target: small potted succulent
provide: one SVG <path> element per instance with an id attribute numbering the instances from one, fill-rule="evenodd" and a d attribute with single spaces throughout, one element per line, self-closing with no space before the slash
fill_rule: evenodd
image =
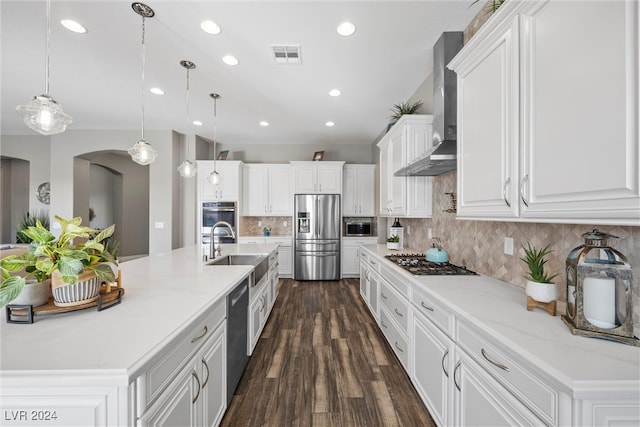
<path id="1" fill-rule="evenodd" d="M 101 282 L 114 282 L 115 278 L 114 270 L 111 266 L 117 266 L 117 262 L 113 254 L 113 246 L 107 251 L 103 242 L 113 234 L 115 227 L 114 225 L 101 230 L 81 225 L 82 219 L 78 217 L 68 220 L 55 216 L 56 221 L 61 225 L 61 232 L 57 239 L 39 220 L 35 225 L 21 231 L 32 240 L 28 252 L 3 258 L 0 262 L 2 281 L 0 285 L 0 306 L 4 306 L 15 299 L 22 291 L 29 277 L 41 278 L 50 276 L 54 303 L 59 306 L 72 306 L 94 301 L 99 295 Z M 87 239 L 74 244 L 74 239 Z M 22 276 L 10 274 L 23 272 Z"/>
<path id="2" fill-rule="evenodd" d="M 266 236 L 270 236 L 271 228 L 270 226 L 265 226 L 263 229 L 263 235 Z"/>
<path id="3" fill-rule="evenodd" d="M 387 249 L 394 250 L 398 250 L 399 248 L 399 242 L 400 240 L 398 235 L 392 235 L 387 238 Z"/>
<path id="4" fill-rule="evenodd" d="M 544 258 L 552 252 L 548 245 L 541 249 L 537 249 L 528 243 L 527 248 L 523 248 L 525 256 L 520 258 L 527 265 L 529 272 L 525 277 L 527 281 L 525 289 L 526 295 L 536 301 L 544 303 L 555 301 L 558 297 L 557 285 L 551 281 L 558 275 L 554 274 L 549 275 L 545 270 L 545 265 L 548 261 Z"/>

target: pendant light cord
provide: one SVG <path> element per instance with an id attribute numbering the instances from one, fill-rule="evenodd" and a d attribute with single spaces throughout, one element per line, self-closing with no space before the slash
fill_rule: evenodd
<path id="1" fill-rule="evenodd" d="M 144 99 L 144 92 L 145 70 L 146 61 L 145 48 L 145 18 L 146 17 L 142 16 L 142 45 L 141 54 L 142 62 L 141 60 L 142 65 L 141 78 L 141 104 L 142 118 L 141 123 L 142 121 L 141 134 L 141 140 L 144 141 L 144 126 L 145 128 L 144 121 L 145 116 Z"/>
<path id="2" fill-rule="evenodd" d="M 190 77 L 189 79 L 190 74 L 190 70 L 191 69 L 187 68 L 187 77 L 186 98 L 186 104 L 187 122 L 187 126 L 189 125 L 190 115 L 189 95 L 190 81 Z M 190 162 L 190 158 L 189 156 L 190 152 L 189 145 L 190 145 L 188 139 L 186 140 L 187 146 L 187 153 L 186 160 Z"/>
<path id="3" fill-rule="evenodd" d="M 49 95 L 49 84 L 50 62 L 50 11 L 51 7 L 50 0 L 47 0 L 46 14 L 47 26 L 46 28 L 47 32 L 46 37 L 45 58 L 46 56 L 45 65 L 45 95 Z"/>
<path id="4" fill-rule="evenodd" d="M 214 166 L 214 172 L 216 172 L 216 165 L 217 155 L 216 151 L 217 135 L 217 98 L 214 98 Z"/>

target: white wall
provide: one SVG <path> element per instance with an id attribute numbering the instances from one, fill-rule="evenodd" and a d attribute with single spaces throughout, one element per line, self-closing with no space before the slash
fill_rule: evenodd
<path id="1" fill-rule="evenodd" d="M 373 156 L 369 145 L 355 144 L 346 144 L 321 146 L 300 144 L 299 145 L 289 144 L 272 144 L 268 145 L 254 144 L 225 144 L 217 143 L 217 152 L 229 150 L 229 156 L 226 160 L 240 160 L 246 163 L 286 163 L 292 160 L 297 161 L 312 160 L 314 152 L 319 151 L 325 151 L 324 161 L 344 161 L 348 163 L 353 163 L 368 164 L 373 163 Z"/>
<path id="2" fill-rule="evenodd" d="M 115 223 L 114 212 L 115 199 L 114 190 L 114 173 L 105 167 L 91 163 L 90 168 L 90 184 L 89 207 L 93 210 L 95 217 L 89 223 L 91 227 L 103 229 Z"/>

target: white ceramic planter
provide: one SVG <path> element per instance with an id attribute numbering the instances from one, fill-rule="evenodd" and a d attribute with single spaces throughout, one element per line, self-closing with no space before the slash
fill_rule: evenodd
<path id="1" fill-rule="evenodd" d="M 557 300 L 558 296 L 557 284 L 553 283 L 545 283 L 535 282 L 528 280 L 527 281 L 525 289 L 526 295 L 530 297 L 534 300 L 540 302 L 547 303 L 552 301 Z"/>
<path id="2" fill-rule="evenodd" d="M 18 297 L 9 303 L 13 305 L 30 305 L 34 307 L 40 306 L 45 304 L 48 302 L 50 293 L 50 282 L 48 279 L 42 282 L 28 281 L 25 285 L 22 291 Z"/>
<path id="3" fill-rule="evenodd" d="M 77 283 L 71 285 L 62 282 L 62 277 L 57 269 L 52 275 L 52 292 L 55 305 L 65 307 L 79 305 L 97 300 L 100 290 L 101 281 L 93 271 L 86 271 L 79 275 Z"/>
<path id="4" fill-rule="evenodd" d="M 399 242 L 387 242 L 387 249 L 394 250 L 398 250 L 399 248 Z"/>

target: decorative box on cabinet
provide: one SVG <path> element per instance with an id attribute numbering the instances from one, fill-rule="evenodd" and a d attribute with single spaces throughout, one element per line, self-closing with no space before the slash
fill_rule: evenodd
<path id="1" fill-rule="evenodd" d="M 198 170 L 197 174 L 198 184 L 198 192 L 200 201 L 238 201 L 240 188 L 241 176 L 241 161 L 215 161 L 215 167 L 222 179 L 218 185 L 213 185 L 206 179 L 214 169 L 214 160 L 200 160 L 196 162 Z"/>
<path id="2" fill-rule="evenodd" d="M 458 217 L 568 223 L 640 225 L 640 149 L 638 139 L 638 33 L 638 2 L 586 2 L 577 14 L 575 4 L 561 1 L 523 1 L 505 3 L 462 49 L 449 65 L 458 75 Z M 586 74 L 584 64 L 591 64 Z"/>
<path id="3" fill-rule="evenodd" d="M 395 177 L 394 173 L 422 155 L 432 147 L 432 125 L 433 117 L 429 115 L 404 115 L 378 143 L 380 154 L 380 216 L 418 217 L 423 218 L 432 216 L 432 177 Z"/>
<path id="4" fill-rule="evenodd" d="M 361 217 L 371 217 L 375 216 L 374 204 L 375 194 L 374 190 L 376 165 L 345 164 L 343 171 L 343 192 L 342 211 L 344 216 Z"/>
<path id="5" fill-rule="evenodd" d="M 246 164 L 243 168 L 243 214 L 246 216 L 292 216 L 293 212 L 293 196 L 292 167 L 287 164 Z"/>
<path id="6" fill-rule="evenodd" d="M 342 186 L 343 168 L 344 162 L 340 161 L 291 161 L 294 173 L 294 193 L 297 194 L 342 194 Z"/>

